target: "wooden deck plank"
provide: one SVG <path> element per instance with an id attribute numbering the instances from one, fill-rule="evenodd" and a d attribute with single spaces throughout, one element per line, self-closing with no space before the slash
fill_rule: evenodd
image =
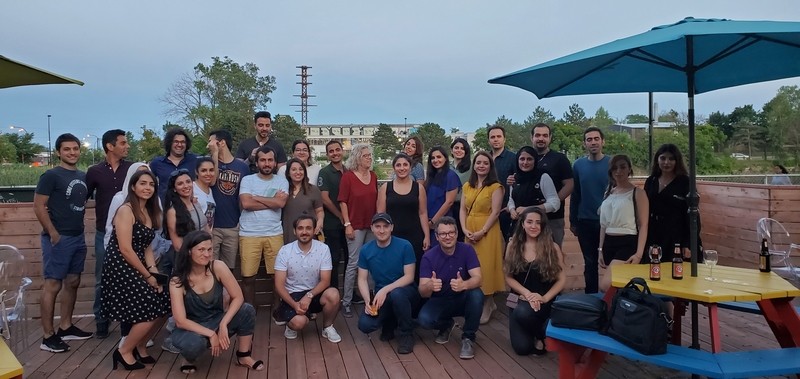
<path id="1" fill-rule="evenodd" d="M 298 337 L 293 340 L 289 340 L 284 337 L 286 345 L 286 356 L 287 374 L 289 378 L 303 378 L 308 376 L 308 375 L 304 353 L 305 336 L 310 333 L 307 327 L 304 330 L 298 331 Z M 308 338 L 312 338 L 310 335 Z"/>
<path id="2" fill-rule="evenodd" d="M 268 317 L 266 317 L 269 323 L 269 335 L 266 341 L 268 344 L 268 365 L 267 369 L 269 378 L 287 378 L 287 341 L 283 335 L 285 326 L 279 326 L 271 321 L 271 308 L 266 308 L 262 307 L 261 309 L 269 309 Z"/>
<path id="3" fill-rule="evenodd" d="M 343 318 L 349 330 L 349 334 L 353 340 L 360 357 L 368 378 L 374 379 L 381 378 L 389 378 L 387 370 L 382 363 L 368 336 L 358 330 L 357 323 L 359 312 L 363 312 L 363 307 L 354 305 L 353 309 L 354 317 L 350 318 Z M 348 365 L 348 372 L 351 370 Z"/>
<path id="4" fill-rule="evenodd" d="M 322 347 L 329 376 L 333 378 L 341 378 L 345 377 L 357 379 L 368 379 L 365 367 L 351 334 L 351 330 L 344 317 L 339 314 L 334 321 L 334 326 L 341 335 L 342 340 L 336 347 L 325 344 Z M 357 329 L 356 332 L 361 333 Z"/>
<path id="5" fill-rule="evenodd" d="M 328 378 L 324 359 L 322 353 L 322 344 L 333 344 L 321 336 L 322 326 L 321 313 L 318 320 L 309 322 L 303 333 L 304 351 L 305 362 L 308 378 Z"/>
<path id="6" fill-rule="evenodd" d="M 446 373 L 440 377 L 463 378 L 469 377 L 469 373 L 461 365 L 460 359 L 452 356 L 445 346 L 435 343 L 433 338 L 425 338 L 426 335 L 430 335 L 431 331 L 417 331 L 417 335 L 422 334 L 422 344 L 424 344 L 430 353 L 431 357 L 435 358 L 441 367 Z M 451 340 L 448 344 L 453 343 L 454 338 L 451 334 Z M 434 378 L 438 377 L 434 375 L 430 376 Z"/>

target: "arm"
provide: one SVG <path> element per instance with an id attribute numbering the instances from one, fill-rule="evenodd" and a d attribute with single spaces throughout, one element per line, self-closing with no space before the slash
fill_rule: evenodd
<path id="1" fill-rule="evenodd" d="M 638 240 L 636 253 L 630 258 L 628 259 L 627 263 L 632 263 L 636 264 L 640 263 L 644 253 L 647 239 L 649 220 L 649 201 L 645 192 L 637 187 L 635 187 L 635 198 L 637 209 Z"/>
<path id="2" fill-rule="evenodd" d="M 507 209 L 508 209 L 510 216 L 513 220 L 517 220 L 518 216 L 519 216 L 519 212 L 517 212 L 517 209 L 515 201 L 513 199 L 513 185 L 509 185 L 509 197 L 507 205 Z"/>
<path id="3" fill-rule="evenodd" d="M 546 200 L 544 204 L 540 205 L 547 213 L 556 212 L 560 207 L 560 199 L 557 192 L 556 192 L 554 184 L 551 177 L 547 174 L 543 174 L 540 181 L 540 186 L 543 194 Z"/>
<path id="4" fill-rule="evenodd" d="M 347 239 L 351 240 L 355 238 L 355 234 L 352 225 L 350 225 L 349 209 L 347 203 L 350 193 L 350 181 L 348 173 L 345 173 L 342 177 L 340 184 L 340 189 L 337 201 L 338 201 L 341 212 L 343 224 L 345 228 L 345 235 Z"/>
<path id="5" fill-rule="evenodd" d="M 274 197 L 270 198 L 246 193 L 240 193 L 240 203 L 243 210 L 253 211 L 269 209 L 279 209 L 284 207 L 288 197 L 288 193 L 279 190 Z"/>
<path id="6" fill-rule="evenodd" d="M 415 263 L 410 263 L 403 266 L 404 275 L 399 278 L 390 284 L 382 288 L 376 293 L 372 303 L 373 309 L 377 310 L 380 309 L 384 302 L 388 293 L 397 288 L 404 287 L 414 282 Z M 360 270 L 359 273 L 359 288 L 361 284 L 360 281 Z"/>
<path id="7" fill-rule="evenodd" d="M 601 224 L 600 232 L 599 236 L 598 261 L 601 267 L 604 268 L 607 266 L 604 260 L 602 250 L 603 248 L 606 231 L 606 226 Z"/>
<path id="8" fill-rule="evenodd" d="M 368 270 L 359 267 L 358 270 L 357 281 L 358 291 L 361 296 L 365 301 L 366 305 L 370 305 L 372 303 L 372 299 L 370 297 L 368 278 L 369 274 Z M 370 314 L 368 308 L 370 307 L 365 306 L 365 313 Z"/>
<path id="9" fill-rule="evenodd" d="M 325 191 L 321 191 L 321 196 L 324 208 L 335 215 L 338 219 L 342 220 L 342 214 L 339 208 L 335 204 L 330 197 L 329 191 Z"/>
<path id="10" fill-rule="evenodd" d="M 470 275 L 470 279 L 464 281 L 461 276 L 459 271 L 456 278 L 450 280 L 450 284 L 451 288 L 454 292 L 460 292 L 471 289 L 480 287 L 482 283 L 482 278 L 481 274 L 480 267 L 476 267 L 467 271 Z"/>
<path id="11" fill-rule="evenodd" d="M 562 187 L 560 191 L 558 191 L 558 196 L 560 200 L 564 200 L 568 197 L 570 196 L 573 191 L 574 185 L 574 179 L 572 178 L 568 178 L 570 179 L 566 179 L 562 180 Z"/>
<path id="12" fill-rule="evenodd" d="M 472 232 L 468 230 L 467 225 L 467 220 L 468 214 L 466 209 L 466 205 L 465 196 L 464 192 L 462 190 L 462 197 L 460 202 L 459 217 L 459 221 L 462 227 L 462 231 L 464 232 L 466 238 L 471 238 Z"/>
<path id="13" fill-rule="evenodd" d="M 54 245 L 58 243 L 60 236 L 51 220 L 47 210 L 47 203 L 50 196 L 36 193 L 34 195 L 34 212 L 43 229 L 50 238 L 52 244 Z"/>
<path id="14" fill-rule="evenodd" d="M 212 263 L 214 268 L 214 272 L 221 283 L 227 292 L 230 298 L 230 302 L 224 315 L 220 322 L 217 334 L 217 338 L 220 342 L 220 347 L 224 350 L 230 347 L 230 343 L 228 331 L 228 325 L 238 312 L 244 302 L 243 294 L 241 288 L 230 270 L 224 262 L 215 259 Z M 214 344 L 212 342 L 212 354 Z"/>
<path id="15" fill-rule="evenodd" d="M 554 284 L 549 291 L 541 296 L 541 299 L 536 298 L 542 303 L 548 303 L 553 301 L 561 292 L 565 286 L 566 282 L 566 266 L 564 260 L 563 254 L 558 246 L 554 242 L 554 248 L 558 255 L 558 259 L 561 269 L 558 275 L 558 278 Z M 537 311 L 541 308 L 541 304 L 535 304 L 537 305 L 533 308 Z"/>
<path id="16" fill-rule="evenodd" d="M 428 224 L 427 199 L 425 189 L 423 184 L 417 184 L 419 188 L 418 203 L 418 210 L 419 220 L 424 237 L 423 240 L 423 251 L 428 249 L 430 245 L 430 230 Z"/>
<path id="17" fill-rule="evenodd" d="M 455 202 L 458 192 L 458 188 L 451 190 L 446 192 L 446 196 L 444 202 L 437 212 L 430 218 L 432 223 L 434 224 L 446 214 L 450 209 Z"/>
<path id="18" fill-rule="evenodd" d="M 573 189 L 570 200 L 569 218 L 570 224 L 570 230 L 573 234 L 577 236 L 577 226 L 579 207 L 581 200 L 580 192 L 581 194 L 580 182 L 578 170 L 574 168 Z"/>
<path id="19" fill-rule="evenodd" d="M 174 208 L 170 208 L 166 213 L 166 225 L 169 238 L 172 243 L 173 247 L 176 251 L 180 250 L 182 243 L 182 237 L 178 236 L 176 229 L 176 212 Z"/>
<path id="20" fill-rule="evenodd" d="M 385 184 L 380 185 L 378 189 L 378 194 L 376 204 L 376 212 L 381 213 L 386 212 L 387 189 L 387 184 L 383 183 Z"/>
<path id="21" fill-rule="evenodd" d="M 324 222 L 324 211 L 322 206 L 318 206 L 320 207 L 315 208 L 316 220 L 317 220 L 316 224 L 317 226 L 315 229 L 315 235 L 318 235 L 322 230 Z"/>
<path id="22" fill-rule="evenodd" d="M 306 311 L 306 308 L 301 307 L 300 302 L 294 300 L 290 295 L 285 286 L 287 277 L 287 270 L 282 270 L 276 269 L 275 271 L 274 278 L 275 282 L 274 286 L 274 290 L 280 298 L 282 300 L 289 305 L 295 310 L 298 315 L 304 315 Z"/>

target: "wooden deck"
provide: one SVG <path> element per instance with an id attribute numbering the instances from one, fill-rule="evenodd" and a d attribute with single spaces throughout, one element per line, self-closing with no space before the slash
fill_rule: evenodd
<path id="1" fill-rule="evenodd" d="M 162 329 L 149 352 L 159 361 L 145 370 L 134 371 L 112 370 L 111 355 L 119 339 L 119 330 L 115 326 L 109 338 L 101 340 L 70 341 L 71 349 L 68 353 L 55 354 L 39 350 L 41 335 L 38 325 L 29 326 L 28 348 L 18 356 L 24 367 L 24 378 L 174 378 L 178 377 L 203 378 L 373 378 L 556 378 L 558 371 L 557 357 L 552 352 L 544 356 L 516 356 L 510 348 L 505 307 L 501 307 L 490 322 L 479 329 L 475 359 L 459 360 L 460 330 L 455 330 L 448 345 L 435 344 L 433 331 L 417 329 L 414 353 L 407 355 L 395 354 L 396 340 L 389 343 L 379 341 L 375 332 L 370 337 L 357 330 L 357 318 L 337 318 L 335 325 L 344 340 L 337 345 L 321 338 L 321 317 L 310 324 L 296 340 L 286 340 L 283 336 L 284 327 L 271 322 L 269 307 L 259 307 L 254 344 L 254 358 L 264 360 L 267 366 L 265 372 L 250 371 L 235 364 L 234 347 L 213 360 L 210 354 L 200 361 L 196 374 L 186 376 L 179 372 L 180 360 L 177 355 L 162 351 L 159 347 L 166 334 Z M 724 350 L 731 351 L 780 347 L 761 316 L 719 309 Z M 687 378 L 689 374 L 610 356 L 600 373 L 600 378 Z M 700 307 L 700 336 L 702 349 L 709 349 L 708 323 L 704 307 Z M 79 318 L 78 325 L 87 330 L 93 330 L 93 317 Z M 684 345 L 688 344 L 690 319 L 688 315 L 684 318 Z"/>

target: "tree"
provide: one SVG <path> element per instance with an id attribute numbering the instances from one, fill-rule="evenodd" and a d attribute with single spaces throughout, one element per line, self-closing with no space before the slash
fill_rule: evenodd
<path id="1" fill-rule="evenodd" d="M 564 113 L 562 119 L 565 123 L 577 126 L 583 128 L 589 127 L 589 120 L 586 116 L 584 111 L 577 103 L 573 103 L 575 104 L 570 105 L 567 112 Z"/>
<path id="2" fill-rule="evenodd" d="M 800 146 L 800 87 L 796 86 L 783 86 L 778 90 L 778 94 L 763 107 L 763 117 L 768 143 L 779 159 L 785 159 L 786 155 L 786 146 L 791 151 L 796 165 L 800 158 L 798 150 Z"/>
<path id="3" fill-rule="evenodd" d="M 293 142 L 302 139 L 306 139 L 306 135 L 305 131 L 293 117 L 288 115 L 275 115 L 273 118 L 273 132 L 272 137 L 276 138 L 284 147 L 285 150 L 289 151 Z"/>
<path id="4" fill-rule="evenodd" d="M 556 120 L 552 113 L 548 110 L 538 105 L 534 110 L 532 114 L 527 118 L 523 124 L 526 129 L 531 130 L 536 124 L 543 123 L 550 125 L 552 127 Z"/>
<path id="5" fill-rule="evenodd" d="M 17 152 L 16 148 L 12 142 L 9 139 L 7 134 L 0 134 L 0 163 L 11 163 L 17 161 Z"/>
<path id="6" fill-rule="evenodd" d="M 679 123 L 681 118 L 679 113 L 675 110 L 674 109 L 670 109 L 669 111 L 663 113 L 657 117 L 657 121 L 660 122 L 668 122 Z"/>
<path id="7" fill-rule="evenodd" d="M 630 114 L 625 117 L 624 122 L 627 124 L 645 123 L 649 123 L 649 116 L 640 114 Z"/>
<path id="8" fill-rule="evenodd" d="M 7 136 L 7 140 L 13 145 L 16 151 L 17 162 L 22 163 L 26 163 L 31 161 L 34 155 L 46 150 L 44 146 L 32 142 L 34 135 L 33 133 L 9 133 L 4 135 Z M 55 146 L 53 146 L 54 150 Z"/>
<path id="9" fill-rule="evenodd" d="M 161 135 L 153 130 L 148 128 L 144 125 L 141 127 L 142 131 L 142 138 L 137 141 L 137 153 L 141 160 L 149 162 L 156 156 L 164 155 L 165 153 L 162 140 Z"/>
<path id="10" fill-rule="evenodd" d="M 179 117 L 184 126 L 196 135 L 204 135 L 213 129 L 225 128 L 230 130 L 235 144 L 252 134 L 252 117 L 256 109 L 264 109 L 271 100 L 269 96 L 276 88 L 274 76 L 259 76 L 259 68 L 253 63 L 238 64 L 228 57 L 212 57 L 212 64 L 208 66 L 202 63 L 197 64 L 192 73 L 184 75 L 170 86 L 160 100 L 166 105 L 165 115 Z"/>
<path id="11" fill-rule="evenodd" d="M 452 138 L 446 134 L 444 129 L 439 124 L 427 122 L 423 124 L 414 131 L 410 136 L 416 136 L 420 138 L 426 151 L 423 152 L 423 156 L 427 154 L 431 147 L 438 146 L 449 147 L 452 142 Z"/>
<path id="12" fill-rule="evenodd" d="M 488 135 L 487 131 L 489 127 L 496 125 L 504 127 L 506 140 L 505 145 L 506 149 L 515 152 L 521 147 L 526 145 L 530 145 L 530 129 L 501 115 L 493 124 L 486 124 L 486 127 L 479 128 L 476 132 L 472 147 L 473 151 L 484 150 L 491 150 L 488 141 Z"/>
<path id="13" fill-rule="evenodd" d="M 604 130 L 608 130 L 609 127 L 615 123 L 615 122 L 610 116 L 607 110 L 606 110 L 601 106 L 596 112 L 592 122 L 593 125 Z"/>
<path id="14" fill-rule="evenodd" d="M 394 133 L 390 126 L 384 123 L 380 123 L 375 131 L 373 135 L 372 143 L 376 155 L 382 159 L 391 159 L 401 148 L 401 142 Z"/>
<path id="15" fill-rule="evenodd" d="M 730 139 L 733 135 L 734 131 L 729 116 L 721 112 L 718 111 L 711 113 L 707 121 L 708 124 L 719 129 L 726 137 L 726 139 Z"/>

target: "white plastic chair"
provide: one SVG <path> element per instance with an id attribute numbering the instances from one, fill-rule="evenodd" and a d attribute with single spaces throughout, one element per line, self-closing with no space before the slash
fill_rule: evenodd
<path id="1" fill-rule="evenodd" d="M 32 283 L 31 279 L 25 276 L 24 256 L 12 245 L 0 245 L 0 302 L 2 306 L 0 310 L 0 333 L 14 353 L 18 354 L 25 350 L 25 341 L 28 334 L 27 327 L 28 323 L 25 302 L 25 289 Z"/>
<path id="2" fill-rule="evenodd" d="M 796 244 L 792 242 L 791 236 L 782 224 L 776 220 L 771 218 L 760 218 L 757 223 L 757 232 L 759 244 L 763 239 L 767 239 L 773 269 L 777 272 L 785 272 L 788 279 L 800 282 L 800 268 L 794 266 L 792 259 L 798 255 L 794 252 L 800 252 L 800 245 Z"/>

